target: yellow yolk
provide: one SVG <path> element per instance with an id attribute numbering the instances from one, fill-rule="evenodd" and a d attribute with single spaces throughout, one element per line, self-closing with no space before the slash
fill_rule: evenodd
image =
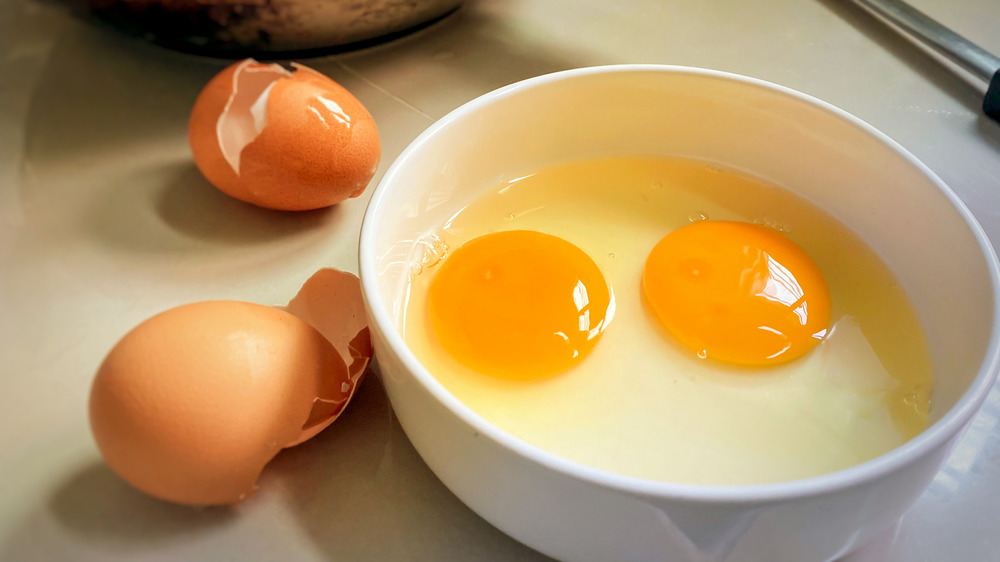
<path id="1" fill-rule="evenodd" d="M 825 334 L 830 321 L 831 305 L 827 284 L 818 267 L 803 249 L 776 230 L 755 224 L 723 221 L 699 221 L 672 232 L 657 243 L 646 259 L 642 281 L 644 293 L 655 314 L 669 332 L 701 356 L 741 365 L 762 366 L 786 362 L 807 353 Z"/>
<path id="2" fill-rule="evenodd" d="M 519 230 L 493 233 L 470 240 L 443 261 L 428 290 L 427 309 L 432 331 L 442 345 L 456 360 L 483 374 L 512 379 L 531 379 L 549 376 L 570 368 L 587 355 L 610 319 L 613 309 L 612 295 L 599 269 L 586 253 L 564 239 L 534 231 Z"/>

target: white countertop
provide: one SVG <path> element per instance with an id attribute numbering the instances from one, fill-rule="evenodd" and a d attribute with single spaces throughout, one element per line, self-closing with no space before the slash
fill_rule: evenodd
<path id="1" fill-rule="evenodd" d="M 187 114 L 201 86 L 227 62 L 172 52 L 89 23 L 69 12 L 70 0 L 5 0 L 0 6 L 0 469 L 0 560 L 414 560 L 543 560 L 468 511 L 429 471 L 398 427 L 377 377 L 369 377 L 347 414 L 316 439 L 279 455 L 262 476 L 261 493 L 239 506 L 197 510 L 152 500 L 124 484 L 102 463 L 88 430 L 86 405 L 90 382 L 104 355 L 124 333 L 148 316 L 177 304 L 225 297 L 268 304 L 285 303 L 312 272 L 326 265 L 357 272 L 357 235 L 369 191 L 330 210 L 296 214 L 269 213 L 232 200 L 208 186 L 191 161 L 186 139 Z M 389 44 L 304 62 L 338 80 L 368 106 L 382 133 L 383 159 L 376 180 L 402 149 L 430 123 L 469 99 L 519 79 L 568 68 L 613 63 L 660 63 L 707 67 L 766 79 L 813 95 L 857 115 L 894 138 L 928 164 L 970 207 L 994 242 L 1000 241 L 1000 126 L 978 115 L 981 93 L 845 0 L 628 0 L 470 0 L 462 9 L 431 26 Z M 1000 390 L 995 389 L 941 473 L 897 528 L 849 561 L 1000 561 L 1000 428 Z M 1000 53 L 1000 13 L 993 0 L 913 0 L 913 4 L 994 53 Z"/>

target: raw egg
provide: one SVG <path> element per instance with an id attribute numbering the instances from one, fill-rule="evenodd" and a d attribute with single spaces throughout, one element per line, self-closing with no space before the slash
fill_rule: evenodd
<path id="1" fill-rule="evenodd" d="M 484 235 L 466 243 L 445 260 L 428 293 L 428 312 L 432 328 L 442 343 L 459 361 L 484 374 L 513 379 L 528 379 L 548 376 L 566 370 L 586 357 L 613 315 L 613 297 L 598 267 L 586 253 L 561 238 L 534 231 L 508 231 Z"/>
<path id="2" fill-rule="evenodd" d="M 355 392 L 372 353 L 361 308 L 360 287 L 355 276 L 334 270 L 323 270 L 315 275 L 286 309 L 235 301 L 211 301 L 182 305 L 159 314 L 138 325 L 117 343 L 100 367 L 92 386 L 89 407 L 92 432 L 100 451 L 110 468 L 139 490 L 164 500 L 193 505 L 233 504 L 253 494 L 262 468 L 283 448 L 303 442 L 331 424 L 340 415 Z M 325 318 L 322 331 L 309 323 L 312 318 Z M 306 320 L 294 315 L 305 307 L 310 310 Z"/>
<path id="3" fill-rule="evenodd" d="M 701 356 L 743 365 L 758 366 L 785 362 L 801 356 L 814 347 L 825 334 L 830 320 L 831 301 L 824 277 L 815 263 L 804 250 L 775 229 L 741 222 L 703 220 L 677 229 L 666 236 L 652 249 L 645 264 L 642 279 L 644 295 L 667 330 Z"/>
<path id="4" fill-rule="evenodd" d="M 569 161 L 522 172 L 483 191 L 416 240 L 413 262 L 422 264 L 407 279 L 403 336 L 416 357 L 444 388 L 483 419 L 527 443 L 567 459 L 615 473 L 663 481 L 715 485 L 761 484 L 817 476 L 869 460 L 903 443 L 926 427 L 933 374 L 921 323 L 898 281 L 870 247 L 832 216 L 789 191 L 712 163 L 658 156 L 616 156 Z M 613 297 L 613 321 L 605 320 L 597 343 L 554 376 L 520 378 L 482 375 L 497 370 L 531 373 L 536 349 L 549 350 L 557 332 L 581 334 L 587 323 L 569 296 L 575 279 L 583 280 L 593 315 L 604 308 L 604 285 Z M 485 286 L 504 267 L 517 272 L 522 281 L 494 294 Z M 509 322 L 491 322 L 492 315 L 510 314 Z M 438 259 L 442 247 L 457 249 Z M 583 255 L 577 263 L 568 247 Z M 667 330 L 658 306 L 674 330 Z M 475 352 L 477 364 L 462 354 Z"/>
<path id="5" fill-rule="evenodd" d="M 317 71 L 295 63 L 290 71 L 277 64 L 266 64 L 248 58 L 229 66 L 209 81 L 196 100 L 189 120 L 189 140 L 195 163 L 209 182 L 228 195 L 255 205 L 276 210 L 308 210 L 330 206 L 362 193 L 374 175 L 380 159 L 380 141 L 375 121 L 361 102 L 342 86 Z"/>

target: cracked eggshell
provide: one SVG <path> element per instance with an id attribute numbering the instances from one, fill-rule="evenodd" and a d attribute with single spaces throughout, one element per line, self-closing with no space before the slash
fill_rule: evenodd
<path id="1" fill-rule="evenodd" d="M 90 398 L 90 422 L 97 445 L 109 466 L 133 486 L 155 497 L 183 504 L 214 505 L 235 503 L 253 494 L 262 469 L 283 448 L 294 446 L 318 434 L 341 415 L 358 389 L 373 354 L 359 280 L 355 275 L 334 269 L 321 269 L 309 279 L 285 308 L 232 301 L 210 301 L 180 306 L 157 315 L 140 324 L 119 341 L 103 362 L 93 383 Z"/>
<path id="2" fill-rule="evenodd" d="M 380 159 L 380 142 L 374 119 L 360 102 L 349 91 L 319 72 L 294 63 L 292 72 L 277 64 L 264 64 L 247 58 L 224 69 L 205 86 L 195 103 L 189 120 L 189 141 L 196 165 L 207 179 L 220 190 L 236 198 L 262 207 L 279 210 L 309 210 L 333 205 L 363 192 L 374 175 Z"/>
<path id="3" fill-rule="evenodd" d="M 181 306 L 154 316 L 133 329 L 109 352 L 93 383 L 89 405 L 91 426 L 97 445 L 109 466 L 133 486 L 155 497 L 184 504 L 211 505 L 236 503 L 255 492 L 260 471 L 282 448 L 295 444 L 318 423 L 329 423 L 329 403 L 344 402 L 342 386 L 352 384 L 346 364 L 332 344 L 312 326 L 292 314 L 273 307 L 233 301 L 209 301 Z"/>
<path id="4" fill-rule="evenodd" d="M 359 279 L 356 275 L 331 268 L 318 270 L 304 285 L 284 309 L 316 328 L 336 349 L 347 365 L 347 380 L 342 382 L 337 396 L 327 403 L 328 407 L 322 411 L 317 408 L 314 412 L 316 423 L 308 425 L 294 445 L 313 437 L 334 421 L 343 411 L 361 383 L 373 353 L 368 324 Z"/>

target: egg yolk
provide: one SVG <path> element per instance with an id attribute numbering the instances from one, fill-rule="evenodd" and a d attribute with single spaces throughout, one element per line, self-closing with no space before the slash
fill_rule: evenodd
<path id="1" fill-rule="evenodd" d="M 533 379 L 549 376 L 569 369 L 589 353 L 613 314 L 613 296 L 597 265 L 581 249 L 558 237 L 534 231 L 518 230 L 488 234 L 466 242 L 442 262 L 428 289 L 427 304 L 431 329 L 447 352 L 464 365 L 483 374 L 510 379 Z"/>
<path id="2" fill-rule="evenodd" d="M 643 291 L 656 316 L 672 335 L 697 352 L 699 356 L 747 366 L 762 366 L 786 362 L 805 354 L 825 335 L 830 319 L 831 300 L 826 282 L 818 267 L 803 249 L 776 230 L 755 224 L 720 221 L 700 221 L 678 229 L 659 241 L 648 256 L 642 276 Z"/>

